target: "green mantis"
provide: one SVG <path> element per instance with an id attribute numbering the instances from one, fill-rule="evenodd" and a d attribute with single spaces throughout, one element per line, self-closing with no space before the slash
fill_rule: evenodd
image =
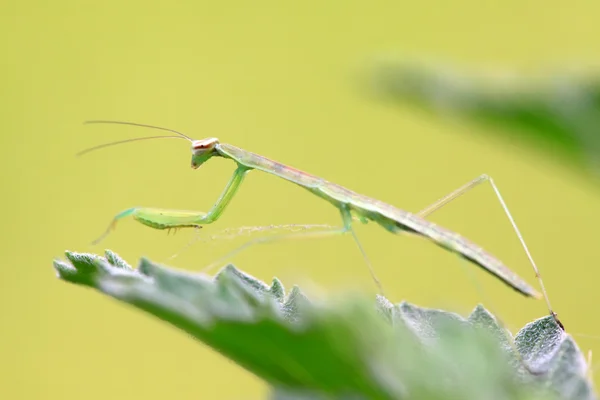
<path id="1" fill-rule="evenodd" d="M 355 234 L 352 226 L 355 219 L 365 223 L 370 221 L 395 234 L 407 233 L 422 236 L 435 244 L 464 258 L 492 274 L 515 290 L 528 297 L 541 298 L 540 294 L 526 282 L 502 263 L 498 258 L 460 235 L 422 218 L 468 190 L 484 182 L 489 181 L 509 218 L 534 269 L 549 309 L 551 309 L 541 277 L 530 253 L 500 193 L 490 177 L 486 175 L 482 175 L 446 196 L 418 214 L 413 214 L 380 201 L 352 191 L 334 183 L 229 144 L 222 143 L 216 138 L 208 138 L 195 140 L 179 132 L 165 128 L 128 122 L 110 121 L 91 121 L 87 123 L 110 123 L 145 127 L 170 132 L 176 135 L 146 137 L 121 141 L 95 147 L 84 152 L 119 143 L 156 138 L 178 138 L 188 140 L 191 144 L 191 167 L 196 170 L 213 157 L 220 157 L 231 160 L 236 164 L 236 168 L 219 198 L 207 213 L 139 207 L 129 208 L 116 215 L 104 235 L 95 242 L 100 240 L 114 228 L 118 220 L 130 217 L 147 226 L 157 229 L 174 229 L 188 227 L 199 227 L 217 221 L 236 194 L 248 173 L 253 170 L 262 171 L 296 184 L 328 202 L 339 211 L 343 227 L 327 232 L 328 235 L 351 233 L 369 265 L 370 273 L 381 290 L 381 287 Z"/>

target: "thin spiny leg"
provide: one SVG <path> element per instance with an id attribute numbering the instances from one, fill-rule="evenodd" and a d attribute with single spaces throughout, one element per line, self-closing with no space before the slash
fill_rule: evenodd
<path id="1" fill-rule="evenodd" d="M 489 175 L 483 174 L 455 190 L 424 209 L 417 215 L 424 216 L 430 214 L 482 183 L 489 181 L 494 189 L 499 201 L 502 206 L 526 252 L 531 263 L 539 278 L 539 274 L 523 238 L 509 210 L 498 189 Z M 524 359 L 513 341 L 509 339 L 509 344 L 513 352 L 526 370 L 533 375 L 538 375 L 544 372 L 532 368 Z M 550 307 L 547 295 L 542 284 L 542 288 L 550 313 L 556 322 L 564 332 L 564 327 Z M 506 329 L 504 323 L 498 318 L 500 325 Z M 485 297 L 485 293 L 479 291 L 481 297 Z M 474 280 L 477 279 L 471 274 L 468 275 Z M 466 272 L 472 272 L 467 267 Z M 493 315 L 499 315 L 492 310 Z"/>
<path id="2" fill-rule="evenodd" d="M 345 206 L 340 209 L 345 231 L 351 232 L 352 236 L 360 251 L 367 265 L 370 274 L 373 280 L 377 286 L 379 291 L 382 296 L 385 296 L 382 284 L 376 275 L 373 268 L 371 263 L 364 249 L 355 232 L 352 227 L 352 222 L 353 218 L 350 212 Z"/>
<path id="3" fill-rule="evenodd" d="M 214 234 L 210 235 L 207 239 L 200 237 L 200 227 L 197 227 L 194 237 L 184 246 L 178 251 L 169 257 L 167 260 L 171 260 L 175 258 L 184 251 L 199 241 L 204 242 L 216 240 L 222 240 L 228 238 L 225 234 L 231 237 L 235 237 L 245 234 L 243 233 L 251 234 L 257 232 L 261 232 L 269 230 L 284 229 L 288 229 L 297 232 L 297 230 L 308 230 L 313 229 L 334 230 L 336 227 L 324 224 L 285 224 L 281 225 L 257 226 L 244 226 L 236 228 L 227 228 Z M 274 237 L 276 238 L 280 235 Z"/>
<path id="4" fill-rule="evenodd" d="M 326 237 L 345 234 L 350 232 L 359 248 L 364 259 L 367 264 L 370 274 L 382 295 L 384 295 L 383 288 L 372 267 L 372 265 L 364 249 L 351 225 L 353 219 L 348 210 L 342 209 L 342 216 L 344 223 L 344 227 L 325 230 L 320 232 L 304 232 L 280 235 L 274 237 L 260 238 L 248 241 L 222 257 L 203 268 L 202 272 L 207 273 L 219 264 L 226 260 L 255 245 L 275 242 L 290 239 L 307 238 Z"/>
<path id="5" fill-rule="evenodd" d="M 455 190 L 449 194 L 441 198 L 429 206 L 417 213 L 418 216 L 424 217 L 438 210 L 448 203 L 464 194 L 482 183 L 488 181 L 492 187 L 523 248 L 528 259 L 533 268 L 548 308 L 550 314 L 555 320 L 558 325 L 564 330 L 564 326 L 552 308 L 539 270 L 523 237 L 511 213 L 498 188 L 491 177 L 485 174 L 483 174 Z"/>
<path id="6" fill-rule="evenodd" d="M 505 202 L 493 180 L 490 176 L 489 181 L 493 188 L 495 193 L 503 208 L 514 230 L 517 235 L 526 254 L 530 262 L 533 267 L 538 281 L 547 305 L 549 311 L 557 323 L 561 328 L 564 332 L 565 329 L 562 323 L 558 318 L 557 314 L 553 310 L 550 303 L 549 297 L 545 288 L 541 275 L 537 266 L 520 231 Z"/>
<path id="7" fill-rule="evenodd" d="M 483 174 L 446 195 L 424 209 L 415 214 L 421 217 L 424 217 L 440 209 L 445 205 L 464 194 L 485 181 L 489 180 L 489 175 Z"/>
<path id="8" fill-rule="evenodd" d="M 201 271 L 207 273 L 219 264 L 228 259 L 255 245 L 275 242 L 289 239 L 306 238 L 325 237 L 343 234 L 347 233 L 348 231 L 345 227 L 333 229 L 317 232 L 304 232 L 281 235 L 273 237 L 259 238 L 248 241 L 205 267 Z"/>

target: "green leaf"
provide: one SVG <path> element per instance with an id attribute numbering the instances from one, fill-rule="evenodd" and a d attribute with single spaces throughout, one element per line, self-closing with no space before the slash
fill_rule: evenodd
<path id="1" fill-rule="evenodd" d="M 484 78 L 476 74 L 456 71 L 446 66 L 435 67 L 429 64 L 389 62 L 381 65 L 374 73 L 374 86 L 378 95 L 395 102 L 416 105 L 440 116 L 453 116 L 489 127 L 501 127 L 481 132 L 500 132 L 522 141 L 532 143 L 562 157 L 563 161 L 576 164 L 600 173 L 600 137 L 597 133 L 600 128 L 600 79 L 566 72 L 545 77 L 519 76 L 515 74 L 501 79 Z"/>
<path id="2" fill-rule="evenodd" d="M 67 252 L 67 261 L 55 261 L 54 265 L 59 277 L 69 282 L 90 287 L 145 311 L 169 323 L 215 349 L 266 381 L 273 387 L 272 399 L 595 399 L 591 383 L 587 378 L 585 360 L 574 341 L 557 326 L 551 317 L 542 318 L 527 325 L 513 339 L 488 311 L 479 305 L 467 318 L 446 311 L 421 308 L 405 302 L 393 304 L 380 295 L 375 303 L 359 295 L 336 296 L 334 300 L 310 300 L 295 286 L 287 295 L 281 282 L 275 278 L 270 286 L 228 264 L 214 277 L 170 269 L 143 258 L 135 270 L 114 253 L 107 251 L 105 257 Z"/>

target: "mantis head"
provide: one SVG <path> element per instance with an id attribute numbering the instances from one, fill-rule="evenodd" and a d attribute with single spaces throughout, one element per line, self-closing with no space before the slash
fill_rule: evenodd
<path id="1" fill-rule="evenodd" d="M 220 141 L 216 138 L 207 138 L 200 140 L 194 140 L 191 147 L 192 153 L 191 167 L 194 169 L 198 168 L 205 162 L 213 156 L 218 154 L 216 148 Z"/>

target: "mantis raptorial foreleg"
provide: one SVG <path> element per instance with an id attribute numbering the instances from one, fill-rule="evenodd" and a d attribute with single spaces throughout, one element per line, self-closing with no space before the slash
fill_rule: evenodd
<path id="1" fill-rule="evenodd" d="M 240 165 L 234 172 L 227 185 L 216 202 L 208 213 L 196 211 L 187 211 L 164 209 L 137 207 L 125 210 L 116 215 L 111 223 L 103 235 L 92 243 L 97 244 L 114 229 L 118 220 L 131 216 L 137 221 L 147 226 L 157 229 L 177 229 L 187 227 L 197 227 L 214 222 L 219 218 L 239 188 L 246 174 L 250 169 Z"/>

